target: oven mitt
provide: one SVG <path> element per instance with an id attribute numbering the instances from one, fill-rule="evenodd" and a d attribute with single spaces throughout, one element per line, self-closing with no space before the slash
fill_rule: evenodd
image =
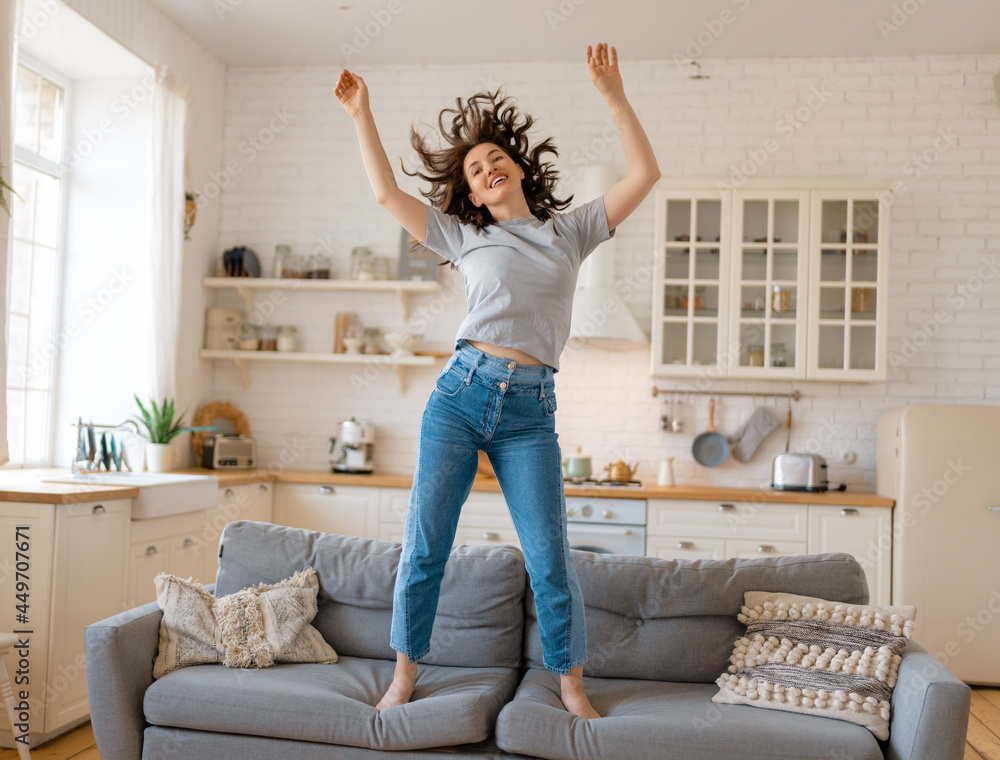
<path id="1" fill-rule="evenodd" d="M 766 438 L 771 433 L 780 426 L 780 422 L 769 412 L 764 408 L 757 408 L 742 425 L 729 439 L 731 446 L 731 453 L 738 461 L 747 462 Z"/>

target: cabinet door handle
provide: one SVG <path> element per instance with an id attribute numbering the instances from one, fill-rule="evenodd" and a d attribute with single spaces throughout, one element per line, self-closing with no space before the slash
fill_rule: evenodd
<path id="1" fill-rule="evenodd" d="M 234 496 L 234 492 L 232 488 L 227 488 L 225 491 L 225 495 L 226 497 L 230 497 Z"/>
<path id="2" fill-rule="evenodd" d="M 482 536 L 482 540 L 499 540 L 500 537 L 498 533 L 492 532 L 484 532 Z"/>
<path id="3" fill-rule="evenodd" d="M 718 508 L 720 512 L 732 511 L 736 509 L 736 507 L 734 504 L 724 503 L 725 504 L 720 504 Z"/>
<path id="4" fill-rule="evenodd" d="M 92 514 L 101 514 L 106 512 L 105 506 L 99 504 L 92 507 Z"/>
<path id="5" fill-rule="evenodd" d="M 261 493 L 265 493 L 269 490 L 268 489 L 267 485 L 263 484 L 259 485 L 259 492 Z"/>
<path id="6" fill-rule="evenodd" d="M 317 491 L 321 494 L 335 494 L 335 489 L 331 486 L 320 486 Z"/>
<path id="7" fill-rule="evenodd" d="M 145 553 L 147 556 L 151 556 L 157 554 L 158 550 L 155 545 L 151 545 L 146 548 Z"/>
<path id="8" fill-rule="evenodd" d="M 678 541 L 676 545 L 676 549 L 687 550 L 694 549 L 696 545 L 692 542 L 688 541 Z"/>
<path id="9" fill-rule="evenodd" d="M 185 548 L 189 548 L 195 545 L 195 541 L 192 537 L 188 537 L 184 539 L 183 545 Z"/>
<path id="10" fill-rule="evenodd" d="M 770 545 L 763 544 L 758 546 L 757 551 L 760 553 L 774 553 L 776 550 L 774 546 Z"/>
<path id="11" fill-rule="evenodd" d="M 842 516 L 859 516 L 859 510 L 852 508 L 845 508 L 840 511 Z"/>
<path id="12" fill-rule="evenodd" d="M 996 511 L 1000 512 L 1000 506 L 991 506 L 986 508 L 989 511 Z"/>

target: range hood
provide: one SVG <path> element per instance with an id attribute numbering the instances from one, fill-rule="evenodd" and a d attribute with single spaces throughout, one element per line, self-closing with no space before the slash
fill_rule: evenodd
<path id="1" fill-rule="evenodd" d="M 594 250 L 581 266 L 573 306 L 570 339 L 575 344 L 615 350 L 635 349 L 649 343 L 648 339 L 615 287 L 615 238 L 613 237 Z M 584 203 L 601 196 L 617 182 L 617 172 L 612 164 L 599 164 L 588 167 L 585 174 L 583 190 L 576 196 Z"/>

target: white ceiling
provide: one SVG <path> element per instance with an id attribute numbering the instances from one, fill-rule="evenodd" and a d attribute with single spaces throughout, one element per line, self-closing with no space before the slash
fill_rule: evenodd
<path id="1" fill-rule="evenodd" d="M 643 59 L 765 57 L 870 56 L 1000 53 L 1000 3 L 990 0 L 594 0 L 323 0 L 152 0 L 225 64 L 242 66 L 349 65 L 419 63 L 472 63 L 582 60 L 586 44 L 605 40 L 617 47 L 622 58 Z M 689 49 L 689 42 L 709 44 Z"/>

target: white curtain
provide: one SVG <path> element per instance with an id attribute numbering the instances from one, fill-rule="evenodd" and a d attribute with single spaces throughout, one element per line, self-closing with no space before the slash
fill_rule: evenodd
<path id="1" fill-rule="evenodd" d="M 156 84 L 152 101 L 152 207 L 150 281 L 152 286 L 151 300 L 153 317 L 151 341 L 152 375 L 151 382 L 153 399 L 174 398 L 176 391 L 176 361 L 180 326 L 181 272 L 184 236 L 186 126 L 188 106 L 192 96 L 191 89 L 180 83 L 163 64 L 156 69 Z"/>
<path id="2" fill-rule="evenodd" d="M 14 88 L 16 72 L 17 44 L 17 34 L 23 9 L 23 0 L 0 0 L 0 161 L 4 179 L 11 185 L 13 157 L 13 122 Z M 4 390 L 0 395 L 0 465 L 9 462 L 9 448 L 7 436 L 7 415 L 6 392 L 8 331 L 7 313 L 9 300 L 8 270 L 10 237 L 10 219 L 0 209 L 0 293 L 3 299 L 0 308 L 0 378 L 4 379 Z"/>

